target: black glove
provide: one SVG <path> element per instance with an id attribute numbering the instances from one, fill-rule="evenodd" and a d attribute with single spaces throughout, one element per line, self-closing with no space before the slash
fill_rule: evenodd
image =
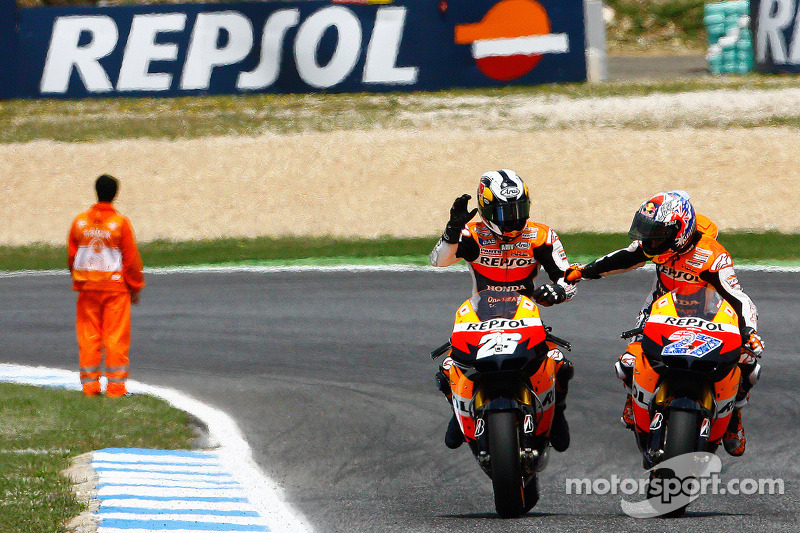
<path id="1" fill-rule="evenodd" d="M 566 293 L 564 288 L 557 284 L 544 284 L 535 289 L 532 295 L 534 300 L 539 304 L 545 306 L 549 306 L 564 302 L 566 299 Z"/>
<path id="2" fill-rule="evenodd" d="M 474 217 L 478 210 L 476 208 L 471 211 L 467 211 L 468 202 L 471 198 L 469 194 L 464 194 L 456 199 L 453 204 L 450 211 L 450 219 L 443 234 L 443 240 L 450 244 L 454 244 L 458 242 L 460 234 L 466 224 Z"/>

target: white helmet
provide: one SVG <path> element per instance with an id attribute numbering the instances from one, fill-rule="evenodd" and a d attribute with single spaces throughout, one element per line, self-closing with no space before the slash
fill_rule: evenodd
<path id="1" fill-rule="evenodd" d="M 528 220 L 530 211 L 530 200 L 528 190 L 522 179 L 513 170 L 504 169 L 484 173 L 481 177 L 477 193 L 477 199 L 481 218 L 485 225 L 498 237 L 504 240 L 513 240 L 521 234 Z"/>

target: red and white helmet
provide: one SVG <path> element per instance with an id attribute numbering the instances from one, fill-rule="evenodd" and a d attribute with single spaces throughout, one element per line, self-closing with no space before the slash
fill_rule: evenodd
<path id="1" fill-rule="evenodd" d="M 647 256 L 657 263 L 663 263 L 676 254 L 680 254 L 686 251 L 692 243 L 696 229 L 696 218 L 694 209 L 689 200 L 689 195 L 683 191 L 671 191 L 657 194 L 643 203 L 635 215 L 629 233 L 629 238 L 640 241 L 643 250 Z"/>
<path id="2" fill-rule="evenodd" d="M 477 193 L 477 198 L 480 216 L 483 222 L 497 237 L 507 241 L 519 237 L 528 220 L 530 211 L 530 199 L 527 187 L 519 176 L 513 170 L 503 169 L 484 173 L 481 177 Z"/>

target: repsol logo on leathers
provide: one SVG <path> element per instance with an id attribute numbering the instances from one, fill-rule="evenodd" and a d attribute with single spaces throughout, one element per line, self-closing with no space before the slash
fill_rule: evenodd
<path id="1" fill-rule="evenodd" d="M 539 326 L 542 320 L 530 318 L 522 318 L 513 320 L 505 319 L 493 319 L 486 321 L 477 323 L 473 322 L 461 324 L 457 325 L 457 331 L 487 331 L 497 329 L 515 329 Z"/>
<path id="2" fill-rule="evenodd" d="M 102 14 L 61 16 L 55 19 L 40 85 L 42 94 L 66 94 L 75 72 L 88 93 L 194 91 L 209 90 L 215 70 L 225 67 L 234 69 L 255 51 L 260 60 L 254 69 L 241 69 L 235 77 L 235 89 L 241 91 L 263 90 L 275 84 L 287 60 L 292 62 L 301 81 L 316 90 L 334 87 L 353 74 L 358 63 L 363 62 L 360 78 L 363 84 L 413 85 L 418 79 L 418 66 L 397 67 L 396 62 L 405 27 L 406 7 L 387 5 L 376 10 L 371 34 L 365 36 L 360 19 L 346 6 L 328 6 L 315 11 L 302 20 L 299 8 L 278 9 L 270 13 L 261 27 L 254 27 L 254 21 L 245 14 L 235 10 L 201 12 L 192 17 L 188 12 L 136 13 L 129 19 Z M 325 34 L 336 34 L 333 52 L 328 59 L 320 60 L 319 48 Z M 105 60 L 121 54 L 121 61 Z M 287 37 L 291 29 L 294 39 Z"/>
<path id="3" fill-rule="evenodd" d="M 494 267 L 521 267 L 536 264 L 536 259 L 530 258 L 520 258 L 498 257 L 486 257 L 480 256 L 477 262 L 482 265 Z"/>
<path id="4" fill-rule="evenodd" d="M 657 267 L 657 271 L 671 279 L 696 283 L 703 282 L 699 276 L 692 273 L 675 269 L 667 266 L 660 265 Z"/>

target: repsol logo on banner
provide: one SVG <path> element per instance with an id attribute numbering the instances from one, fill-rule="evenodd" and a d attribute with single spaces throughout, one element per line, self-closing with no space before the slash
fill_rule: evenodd
<path id="1" fill-rule="evenodd" d="M 800 10 L 798 10 L 798 0 L 751 0 L 751 16 L 754 21 L 754 50 L 755 60 L 761 70 L 768 70 L 791 72 L 800 72 Z"/>
<path id="2" fill-rule="evenodd" d="M 278 93 L 440 90 L 460 88 L 584 81 L 586 77 L 582 0 L 475 0 L 448 3 L 437 0 L 288 0 L 284 1 L 199 4 L 165 4 L 141 6 L 19 8 L 16 45 L 7 58 L 19 65 L 18 73 L 0 68 L 0 82 L 7 81 L 17 97 L 156 96 L 258 92 Z"/>
<path id="3" fill-rule="evenodd" d="M 362 84 L 408 85 L 416 83 L 418 70 L 416 66 L 397 66 L 396 61 L 404 35 L 406 7 L 386 6 L 375 9 L 369 33 L 365 35 L 363 22 L 350 8 L 340 5 L 328 5 L 303 17 L 300 8 L 273 9 L 263 21 L 253 14 L 234 9 L 193 13 L 183 6 L 179 12 L 137 13 L 127 17 L 107 14 L 60 16 L 54 22 L 40 84 L 41 94 L 67 94 L 72 84 L 79 83 L 90 93 L 133 92 L 208 91 L 218 84 L 217 92 L 261 91 L 275 84 L 284 69 L 290 69 L 296 83 L 315 89 L 330 88 L 353 76 Z M 286 64 L 287 57 L 293 60 L 291 65 Z"/>

